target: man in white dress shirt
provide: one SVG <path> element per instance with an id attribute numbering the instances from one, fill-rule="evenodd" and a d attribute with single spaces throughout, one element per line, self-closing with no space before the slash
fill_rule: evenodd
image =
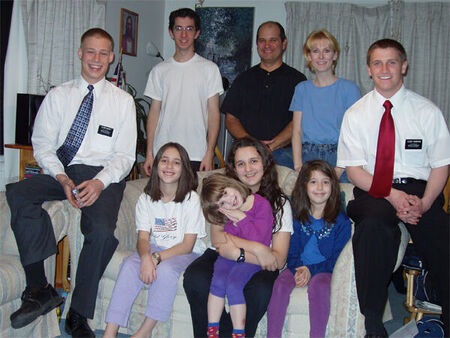
<path id="1" fill-rule="evenodd" d="M 48 312 L 63 302 L 46 278 L 43 261 L 57 252 L 57 246 L 51 222 L 47 213 L 41 206 L 44 201 L 67 199 L 76 208 L 81 209 L 81 230 L 84 235 L 84 242 L 77 269 L 76 284 L 66 322 L 66 332 L 75 337 L 95 337 L 86 320 L 93 317 L 98 283 L 118 244 L 114 234 L 118 212 L 125 186 L 125 179 L 135 160 L 136 132 L 135 104 L 132 97 L 106 80 L 105 76 L 114 57 L 112 37 L 106 31 L 94 27 L 83 34 L 78 52 L 82 68 L 80 77 L 56 87 L 47 94 L 36 117 L 32 139 L 35 159 L 44 170 L 43 174 L 7 186 L 7 198 L 11 211 L 11 225 L 15 235 L 26 278 L 26 288 L 22 296 L 22 306 L 11 315 L 11 324 L 15 329 L 29 324 L 39 316 Z M 88 95 L 91 99 L 91 107 L 81 141 L 68 161 L 62 160 L 59 151 L 66 143 Z"/>
<path id="2" fill-rule="evenodd" d="M 348 204 L 347 211 L 355 223 L 355 232 L 352 240 L 355 262 L 356 284 L 361 313 L 365 316 L 366 336 L 387 336 L 382 321 L 382 317 L 387 298 L 387 289 L 395 264 L 400 240 L 399 221 L 403 221 L 412 237 L 414 245 L 430 272 L 432 286 L 436 289 L 443 311 L 444 330 L 448 337 L 449 283 L 449 218 L 442 208 L 444 201 L 442 192 L 448 177 L 448 165 L 450 161 L 450 138 L 447 126 L 439 108 L 429 100 L 405 88 L 403 84 L 403 77 L 406 73 L 408 64 L 403 46 L 395 40 L 385 39 L 376 42 L 369 48 L 367 56 L 367 68 L 376 88 L 356 102 L 345 114 L 341 129 L 338 147 L 338 167 L 345 167 L 350 180 L 355 186 L 354 193 L 355 199 Z M 385 167 L 375 166 L 379 159 L 377 149 L 380 122 L 385 112 L 384 104 L 390 106 L 394 129 L 390 134 L 396 136 L 392 143 L 393 169 L 389 172 L 390 177 L 381 184 L 376 174 L 379 168 L 384 171 Z M 385 193 L 378 194 L 380 186 L 386 186 Z M 390 147 L 385 144 L 380 151 Z"/>

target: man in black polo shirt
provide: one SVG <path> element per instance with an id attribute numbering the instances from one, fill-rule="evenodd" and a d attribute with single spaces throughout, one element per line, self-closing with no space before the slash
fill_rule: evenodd
<path id="1" fill-rule="evenodd" d="M 247 136 L 252 136 L 262 141 L 273 153 L 274 159 L 277 164 L 293 168 L 292 151 L 290 144 L 292 133 L 292 112 L 288 111 L 295 86 L 300 82 L 306 80 L 305 75 L 282 62 L 282 55 L 287 46 L 287 41 L 284 29 L 278 22 L 269 21 L 260 25 L 257 32 L 257 50 L 262 62 L 237 76 L 222 105 L 221 111 L 226 113 L 226 127 L 234 138 L 241 138 Z"/>

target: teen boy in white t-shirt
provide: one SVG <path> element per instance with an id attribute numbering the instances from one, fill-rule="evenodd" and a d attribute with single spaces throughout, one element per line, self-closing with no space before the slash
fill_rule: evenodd
<path id="1" fill-rule="evenodd" d="M 200 33 L 200 18 L 192 9 L 183 8 L 171 12 L 169 19 L 169 34 L 174 41 L 176 50 L 174 56 L 154 67 L 150 73 L 144 94 L 152 99 L 151 105 L 147 122 L 147 151 L 144 166 L 146 173 L 150 175 L 153 157 L 161 146 L 168 142 L 177 142 L 185 147 L 195 170 L 206 171 L 211 170 L 215 147 L 220 126 L 219 96 L 223 91 L 221 75 L 216 64 L 196 54 L 194 50 L 194 43 Z"/>

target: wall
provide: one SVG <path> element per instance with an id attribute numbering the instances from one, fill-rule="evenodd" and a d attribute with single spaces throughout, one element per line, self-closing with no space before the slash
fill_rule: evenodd
<path id="1" fill-rule="evenodd" d="M 255 46 L 255 37 L 257 27 L 262 23 L 269 20 L 278 21 L 284 26 L 286 22 L 286 13 L 284 4 L 288 1 L 280 0 L 258 0 L 254 1 L 244 0 L 205 0 L 203 4 L 204 7 L 255 7 L 253 46 L 252 55 L 252 65 L 257 64 L 259 60 Z M 183 7 L 194 8 L 198 1 L 188 0 L 166 0 L 166 5 L 164 17 L 166 27 L 168 24 L 168 17 L 171 11 Z M 387 4 L 388 0 L 351 0 L 341 1 L 337 1 L 338 2 L 354 3 L 360 5 L 370 7 L 374 7 Z M 174 46 L 166 29 L 164 32 L 164 56 L 169 56 L 173 55 L 175 51 Z M 314 0 L 316 2 L 332 2 L 332 0 Z M 312 2 L 313 0 L 300 0 L 304 2 Z"/>
<path id="2" fill-rule="evenodd" d="M 110 68 L 108 77 L 112 77 L 118 59 L 120 28 L 120 12 L 122 7 L 139 14 L 138 48 L 137 57 L 124 55 L 122 60 L 126 75 L 126 80 L 137 89 L 138 96 L 142 98 L 149 72 L 153 66 L 160 62 L 159 58 L 152 57 L 146 54 L 146 46 L 149 41 L 153 42 L 165 59 L 173 55 L 175 51 L 173 42 L 168 33 L 168 17 L 171 11 L 183 7 L 194 8 L 197 1 L 193 0 L 142 0 L 128 1 L 108 0 L 106 12 L 106 30 L 111 34 L 115 41 L 115 48 L 116 58 Z M 255 7 L 255 30 L 263 22 L 269 20 L 275 20 L 285 25 L 286 16 L 284 4 L 287 1 L 277 0 L 204 0 L 204 7 Z M 376 6 L 386 4 L 388 0 L 347 0 L 346 2 L 355 3 L 368 6 Z M 252 64 L 258 63 L 259 59 L 255 47 L 252 52 Z M 327 2 L 331 0 L 315 0 Z"/>
<path id="3" fill-rule="evenodd" d="M 111 33 L 116 42 L 115 52 L 118 53 L 118 48 L 120 29 L 120 9 L 123 7 L 139 14 L 138 52 L 136 57 L 123 55 L 123 64 L 127 74 L 127 81 L 133 84 L 142 98 L 148 75 L 152 67 L 162 60 L 146 55 L 145 50 L 148 41 L 152 41 L 160 51 L 165 60 L 175 53 L 174 45 L 168 33 L 168 17 L 171 11 L 182 7 L 195 8 L 196 0 L 146 0 L 128 1 L 107 0 L 106 23 L 106 30 Z M 284 27 L 286 19 L 285 4 L 286 0 L 205 0 L 202 6 L 209 7 L 255 7 L 254 38 L 255 40 L 256 28 L 263 22 L 269 20 L 279 21 Z M 353 3 L 362 6 L 373 7 L 387 4 L 389 0 L 335 0 L 339 2 Z M 254 47 L 252 53 L 252 66 L 260 61 L 255 48 Z M 334 0 L 292 0 L 307 2 L 331 2 Z M 117 57 L 109 72 L 107 76 L 112 76 L 117 61 Z M 403 0 L 407 2 L 413 2 L 418 0 Z"/>
<path id="4" fill-rule="evenodd" d="M 162 60 L 146 54 L 146 46 L 149 41 L 152 41 L 158 49 L 162 51 L 163 45 L 164 15 L 164 10 L 165 4 L 163 0 L 117 1 L 115 0 L 107 0 L 105 29 L 111 34 L 115 42 L 115 46 L 114 51 L 116 56 L 114 61 L 110 68 L 107 76 L 112 77 L 119 58 L 120 26 L 121 7 L 139 14 L 138 31 L 138 43 L 137 56 L 123 55 L 122 62 L 126 75 L 126 81 L 134 86 L 137 90 L 138 97 L 143 97 L 143 93 L 147 81 L 148 75 L 152 67 Z"/>

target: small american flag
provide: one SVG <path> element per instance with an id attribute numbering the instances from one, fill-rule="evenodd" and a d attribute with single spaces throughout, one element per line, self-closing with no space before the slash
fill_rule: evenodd
<path id="1" fill-rule="evenodd" d="M 124 76 L 124 72 L 122 64 L 122 49 L 120 49 L 120 55 L 118 64 L 117 64 L 115 69 L 114 74 L 111 81 L 113 83 L 118 87 L 125 90 L 125 85 L 126 85 Z"/>

